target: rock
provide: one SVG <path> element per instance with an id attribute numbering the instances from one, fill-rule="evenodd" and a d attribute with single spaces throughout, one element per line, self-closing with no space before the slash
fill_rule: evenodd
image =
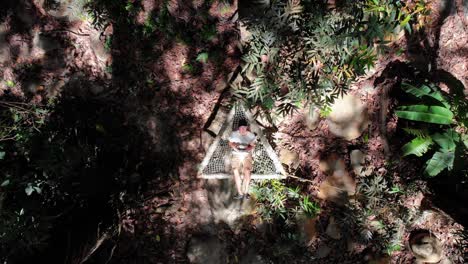
<path id="1" fill-rule="evenodd" d="M 39 0 L 34 1 L 39 5 L 43 7 L 49 15 L 55 18 L 62 20 L 71 22 L 83 20 L 87 16 L 87 12 L 84 7 L 87 1 L 85 0 L 57 0 L 53 1 Z"/>
<path id="2" fill-rule="evenodd" d="M 363 165 L 365 161 L 365 157 L 363 152 L 359 150 L 356 149 L 351 151 L 350 156 L 351 165 L 355 174 L 356 175 L 360 175 L 362 176 Z"/>
<path id="3" fill-rule="evenodd" d="M 354 195 L 356 191 L 356 184 L 353 178 L 346 172 L 344 161 L 335 155 L 331 155 L 326 161 L 320 161 L 320 169 L 324 172 L 330 175 L 320 184 L 319 189 L 317 196 L 321 199 L 332 201 L 339 204 L 343 204 L 347 201 L 348 197 Z"/>
<path id="4" fill-rule="evenodd" d="M 419 263 L 437 263 L 443 258 L 442 244 L 438 238 L 431 234 L 427 231 L 422 231 L 424 232 L 419 232 L 411 236 L 409 241 L 410 249 L 413 254 L 416 258 Z"/>
<path id="5" fill-rule="evenodd" d="M 331 248 L 325 245 L 321 245 L 317 248 L 316 253 L 316 257 L 320 259 L 320 258 L 324 258 L 330 254 L 331 250 Z"/>
<path id="6" fill-rule="evenodd" d="M 342 137 L 348 140 L 354 139 L 360 136 L 365 129 L 367 128 L 368 124 L 368 116 L 366 107 L 360 100 L 360 99 L 352 95 L 344 95 L 346 96 L 337 99 L 331 108 L 331 112 L 327 119 L 330 131 L 337 136 Z"/>
<path id="7" fill-rule="evenodd" d="M 198 236 L 200 237 L 194 237 L 190 240 L 187 252 L 187 257 L 190 263 L 194 263 L 213 264 L 223 263 L 226 259 L 225 252 L 225 247 L 224 243 L 214 236 L 208 237 Z"/>
<path id="8" fill-rule="evenodd" d="M 332 238 L 337 240 L 341 238 L 341 232 L 338 226 L 335 221 L 334 217 L 330 217 L 329 223 L 326 229 L 326 234 Z"/>
<path id="9" fill-rule="evenodd" d="M 280 162 L 288 166 L 288 167 L 296 170 L 300 163 L 299 156 L 297 153 L 286 149 L 281 149 L 279 155 Z"/>

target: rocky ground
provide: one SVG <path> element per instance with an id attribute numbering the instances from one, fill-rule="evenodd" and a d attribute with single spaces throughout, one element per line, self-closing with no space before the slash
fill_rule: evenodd
<path id="1" fill-rule="evenodd" d="M 300 112 L 277 123 L 278 131 L 269 135 L 282 161 L 290 172 L 310 181 L 304 184 L 288 178 L 287 184 L 298 185 L 321 203 L 322 213 L 314 220 L 305 220 L 297 226 L 307 241 L 299 247 L 279 239 L 274 227 L 260 220 L 255 210 L 255 201 L 232 201 L 233 187 L 230 180 L 202 180 L 196 178 L 197 168 L 213 138 L 204 128 L 214 131 L 219 127 L 222 113 L 227 111 L 230 100 L 227 90 L 230 78 L 240 63 L 239 32 L 235 14 L 238 1 L 169 1 L 168 10 L 174 27 L 190 28 L 191 41 L 184 36 L 168 37 L 162 32 L 132 40 L 132 25 L 143 25 L 149 16 L 162 8 L 162 1 L 146 0 L 141 3 L 142 8 L 126 23 L 111 15 L 109 25 L 97 28 L 83 6 L 85 1 L 58 1 L 55 9 L 48 6 L 49 1 L 21 1 L 19 5 L 9 4 L 8 12 L 0 11 L 0 95 L 17 96 L 32 104 L 43 104 L 55 96 L 88 97 L 117 104 L 125 114 L 124 125 L 135 126 L 145 135 L 145 142 L 139 147 L 145 155 L 130 177 L 145 182 L 141 201 L 121 213 L 121 236 L 113 242 L 111 263 L 269 263 L 268 256 L 296 256 L 294 263 L 309 262 L 313 258 L 318 263 L 358 263 L 374 260 L 378 263 L 410 263 L 413 258 L 407 246 L 389 257 L 377 256 L 352 241 L 344 241 L 344 231 L 338 228 L 331 213 L 343 195 L 352 200 L 360 181 L 371 175 L 387 175 L 389 169 L 395 182 L 403 185 L 411 181 L 418 172 L 418 161 L 398 158 L 398 152 L 403 143 L 396 129 L 396 118 L 392 111 L 397 101 L 392 92 L 403 77 L 418 69 L 431 69 L 440 87 L 451 87 L 453 82 L 462 84 L 468 97 L 468 51 L 466 47 L 468 36 L 468 9 L 465 1 L 433 1 L 432 25 L 414 40 L 403 36 L 394 43 L 395 47 L 407 46 L 406 53 L 391 54 L 379 61 L 375 67 L 353 85 L 349 94 L 337 103 L 328 117 L 322 117 L 317 113 L 312 117 Z M 405 197 L 404 206 L 421 212 L 407 231 L 422 229 L 429 230 L 442 241 L 445 260 L 463 264 L 459 253 L 454 249 L 457 242 L 454 233 L 464 228 L 452 216 L 435 206 L 426 192 L 427 188 L 422 182 L 415 197 Z M 198 54 L 208 51 L 215 55 L 203 63 L 195 61 Z M 218 116 L 211 126 L 207 126 L 208 119 L 218 105 Z M 211 35 L 206 25 L 214 26 L 217 32 Z M 408 243 L 410 236 L 406 233 L 403 240 Z M 403 62 L 410 62 L 413 67 L 409 67 Z M 390 160 L 397 165 L 388 166 Z"/>

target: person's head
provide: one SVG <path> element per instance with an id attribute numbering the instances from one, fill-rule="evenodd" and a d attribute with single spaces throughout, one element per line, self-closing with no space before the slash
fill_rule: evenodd
<path id="1" fill-rule="evenodd" d="M 239 119 L 238 126 L 238 130 L 241 135 L 243 135 L 247 134 L 248 130 L 248 123 L 245 119 L 241 119 L 240 121 Z"/>

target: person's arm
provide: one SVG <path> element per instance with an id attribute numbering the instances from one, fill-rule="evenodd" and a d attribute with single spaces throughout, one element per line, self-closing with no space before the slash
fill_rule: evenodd
<path id="1" fill-rule="evenodd" d="M 245 149 L 248 151 L 250 151 L 254 149 L 255 147 L 255 142 L 251 142 L 253 143 L 250 143 L 248 147 Z"/>
<path id="2" fill-rule="evenodd" d="M 229 141 L 229 143 L 228 143 L 231 148 L 235 150 L 239 150 L 237 149 L 238 143 L 236 143 Z"/>
<path id="3" fill-rule="evenodd" d="M 255 148 L 256 136 L 255 136 L 251 142 L 251 144 L 250 142 L 246 150 L 249 151 L 253 150 Z"/>

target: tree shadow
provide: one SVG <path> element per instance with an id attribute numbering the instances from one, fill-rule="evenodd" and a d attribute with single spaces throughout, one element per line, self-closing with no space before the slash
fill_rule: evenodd
<path id="1" fill-rule="evenodd" d="M 39 170 L 53 172 L 56 182 L 64 185 L 58 188 L 73 198 L 63 202 L 63 206 L 71 205 L 71 209 L 63 212 L 60 208 L 48 203 L 43 210 L 59 215 L 53 220 L 46 248 L 30 254 L 17 254 L 11 258 L 18 261 L 39 260 L 72 263 L 84 261 L 88 263 L 100 263 L 113 254 L 114 250 L 123 250 L 129 255 L 113 262 L 138 262 L 156 258 L 170 260 L 174 258 L 173 250 L 178 246 L 170 242 L 176 239 L 184 243 L 180 238 L 186 235 L 185 231 L 171 226 L 172 214 L 165 217 L 140 205 L 154 202 L 151 198 L 169 199 L 170 206 L 177 205 L 182 194 L 198 186 L 192 178 L 195 174 L 195 163 L 202 158 L 196 144 L 203 123 L 203 111 L 198 111 L 198 107 L 210 109 L 206 101 L 195 96 L 213 97 L 214 86 L 209 83 L 229 73 L 237 55 L 234 51 L 227 64 L 224 60 L 223 48 L 219 48 L 219 41 L 229 41 L 236 35 L 228 30 L 215 36 L 219 40 L 208 43 L 201 31 L 191 29 L 190 25 L 177 19 L 169 21 L 183 39 L 194 38 L 194 43 L 186 44 L 186 59 L 192 63 L 200 52 L 205 50 L 219 54 L 213 60 L 210 72 L 203 76 L 205 65 L 197 64 L 200 72 L 175 73 L 165 68 L 172 58 L 167 51 L 179 46 L 177 36 L 169 37 L 160 29 L 145 35 L 143 26 L 135 23 L 137 13 L 123 3 L 103 0 L 95 2 L 94 14 L 103 15 L 101 23 L 112 26 L 110 78 L 96 77 L 94 73 L 82 68 L 72 69 L 83 73 L 64 81 L 58 102 L 51 110 L 52 114 L 41 132 L 32 139 L 35 143 L 33 155 L 38 156 Z M 43 81 L 44 75 L 54 71 L 59 77 L 69 54 L 68 45 L 50 49 L 44 55 L 45 60 L 31 62 L 31 67 L 15 72 L 20 77 L 23 90 L 27 90 L 31 83 Z M 42 29 L 49 23 L 59 24 L 65 32 L 71 26 L 65 21 L 57 21 L 41 12 L 35 5 L 16 5 L 9 0 L 0 14 L 3 19 L 14 10 L 30 10 L 35 26 Z M 121 238 L 113 233 L 113 227 L 122 226 L 119 221 L 126 217 L 132 220 L 134 233 L 123 231 Z M 25 30 L 28 48 L 32 47 L 32 36 L 27 26 L 21 28 L 14 26 L 8 34 L 12 36 Z M 45 35 L 67 45 L 71 42 L 67 34 Z M 152 251 L 158 232 L 166 242 L 157 251 Z M 39 93 L 46 99 L 47 94 L 35 90 L 26 95 L 30 99 Z M 20 48 L 12 48 L 13 61 L 18 60 Z M 108 237 L 103 246 L 97 243 L 106 233 Z M 146 218 L 150 215 L 157 216 L 154 220 L 155 226 Z M 12 15 L 18 25 L 24 25 L 20 18 Z M 207 20 L 215 24 L 219 21 L 208 16 Z M 142 256 L 140 251 L 151 252 L 151 256 Z M 198 12 L 193 6 L 191 15 L 195 16 Z M 178 257 L 183 256 L 183 248 L 179 248 Z M 201 8 L 210 8 L 208 1 Z M 134 207 L 128 212 L 123 209 Z"/>

